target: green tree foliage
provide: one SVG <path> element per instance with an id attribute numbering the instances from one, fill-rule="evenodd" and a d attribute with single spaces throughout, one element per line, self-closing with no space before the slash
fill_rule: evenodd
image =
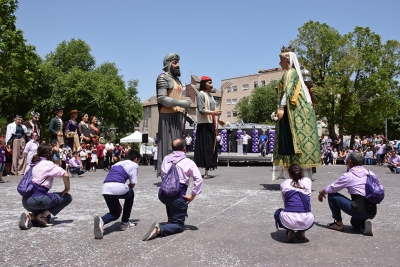
<path id="1" fill-rule="evenodd" d="M 379 35 L 373 32 L 368 28 L 356 27 L 353 32 L 341 35 L 333 28 L 325 24 L 309 21 L 300 28 L 297 39 L 291 42 L 298 52 L 300 62 L 308 64 L 308 68 L 311 72 L 314 83 L 313 93 L 314 95 L 316 112 L 320 118 L 324 117 L 328 119 L 330 134 L 334 133 L 334 125 L 339 125 L 339 134 L 370 134 L 374 132 L 382 132 L 385 118 L 391 115 L 393 107 L 399 104 L 399 88 L 398 84 L 399 72 L 399 41 L 390 40 L 383 44 Z"/>
<path id="2" fill-rule="evenodd" d="M 263 124 L 266 123 L 271 123 L 271 113 L 277 110 L 277 104 L 276 93 L 277 81 L 273 81 L 266 86 L 260 87 L 255 88 L 252 92 L 250 96 L 242 98 L 237 104 L 234 111 L 238 113 L 237 117 L 241 119 L 245 122 L 250 122 Z"/>
<path id="3" fill-rule="evenodd" d="M 12 0 L 2 0 L 0 3 L 0 98 L 2 102 L 0 106 L 0 114 L 6 121 L 11 122 L 13 117 L 17 114 L 24 115 L 28 113 L 32 106 L 32 100 L 39 89 L 40 71 L 41 58 L 36 54 L 34 46 L 26 44 L 22 31 L 15 27 L 16 17 L 14 14 L 18 7 L 18 1 Z M 4 129 L 4 125 L 0 126 Z"/>
<path id="4" fill-rule="evenodd" d="M 118 128 L 117 132 L 124 134 L 133 130 L 134 126 L 142 117 L 142 111 L 140 99 L 137 96 L 137 91 L 138 81 L 134 80 L 128 81 L 127 86 L 114 63 L 106 62 L 96 67 L 94 58 L 90 53 L 90 48 L 84 41 L 72 39 L 69 42 L 65 41 L 58 45 L 55 51 L 46 55 L 45 60 L 42 67 L 43 75 L 44 88 L 43 92 L 49 96 L 41 103 L 40 107 L 44 112 L 47 123 L 53 115 L 52 110 L 55 105 L 60 104 L 64 107 L 65 113 L 73 109 L 77 109 L 92 116 L 97 116 L 101 126 L 113 127 Z M 64 119 L 68 119 L 68 114 L 66 114 Z"/>

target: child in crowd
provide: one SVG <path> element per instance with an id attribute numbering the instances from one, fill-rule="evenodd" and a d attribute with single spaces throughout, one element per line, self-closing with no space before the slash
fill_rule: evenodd
<path id="1" fill-rule="evenodd" d="M 133 228 L 133 224 L 129 220 L 134 200 L 134 193 L 133 189 L 137 181 L 137 177 L 139 165 L 138 164 L 141 155 L 136 150 L 130 149 L 126 156 L 126 160 L 115 163 L 111 168 L 104 181 L 102 189 L 102 193 L 110 212 L 102 216 L 95 216 L 94 221 L 94 235 L 96 239 L 102 239 L 103 237 L 104 225 L 116 220 L 119 218 L 122 211 L 122 217 L 120 226 L 120 230 L 123 231 Z M 122 208 L 118 199 L 125 199 L 123 208 Z M 125 183 L 129 180 L 129 184 Z"/>
<path id="2" fill-rule="evenodd" d="M 86 145 L 84 144 L 82 144 L 81 149 L 79 153 L 80 158 L 82 166 L 83 171 L 86 171 L 86 166 L 87 154 Z"/>
<path id="3" fill-rule="evenodd" d="M 0 140 L 0 183 L 4 183 L 6 182 L 2 179 L 4 168 L 5 168 L 6 156 L 5 146 L 5 142 L 4 140 Z"/>
<path id="4" fill-rule="evenodd" d="M 334 151 L 332 153 L 333 161 L 333 165 L 336 165 L 336 161 L 338 157 L 338 153 L 336 148 L 334 148 Z"/>

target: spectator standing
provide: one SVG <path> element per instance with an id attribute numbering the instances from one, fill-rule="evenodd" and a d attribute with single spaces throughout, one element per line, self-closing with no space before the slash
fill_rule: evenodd
<path id="1" fill-rule="evenodd" d="M 104 170 L 109 170 L 111 167 L 113 158 L 114 146 L 111 142 L 111 139 L 108 139 L 108 141 L 105 146 L 106 154 L 106 159 L 105 163 Z"/>
<path id="2" fill-rule="evenodd" d="M 2 138 L 0 141 L 0 183 L 4 183 L 6 182 L 2 179 L 4 170 L 5 168 L 6 157 L 5 142 Z"/>
<path id="3" fill-rule="evenodd" d="M 334 148 L 334 151 L 332 153 L 333 161 L 333 165 L 336 165 L 337 157 L 338 159 L 338 152 L 336 148 Z"/>
<path id="4" fill-rule="evenodd" d="M 158 144 L 154 143 L 152 148 L 151 149 L 153 156 L 153 163 L 155 171 L 157 171 L 157 165 L 158 167 L 157 163 L 158 164 L 157 160 L 158 152 L 157 154 L 158 150 L 157 145 Z"/>
<path id="5" fill-rule="evenodd" d="M 186 152 L 188 153 L 192 152 L 192 136 L 191 138 L 190 134 L 188 134 L 185 139 L 186 143 Z"/>
<path id="6" fill-rule="evenodd" d="M 181 138 L 173 139 L 172 146 L 173 152 L 165 157 L 161 166 L 161 178 L 163 180 L 172 166 L 174 161 L 179 174 L 180 186 L 181 191 L 177 196 L 171 197 L 167 196 L 159 189 L 158 196 L 159 199 L 166 207 L 168 219 L 168 223 L 164 224 L 159 224 L 155 222 L 152 224 L 148 232 L 142 237 L 142 241 L 147 241 L 155 238 L 159 236 L 165 237 L 166 236 L 182 232 L 184 229 L 185 218 L 187 215 L 188 204 L 194 200 L 195 196 L 201 193 L 202 189 L 202 181 L 201 174 L 194 162 L 186 158 L 185 147 L 185 140 Z M 185 195 L 190 181 L 190 177 L 192 177 L 194 181 L 194 185 L 192 189 L 191 195 Z"/>
<path id="7" fill-rule="evenodd" d="M 366 149 L 364 159 L 364 164 L 368 165 L 372 165 L 373 153 L 373 151 L 369 148 L 371 147 L 367 147 L 367 151 Z"/>
<path id="8" fill-rule="evenodd" d="M 124 231 L 128 229 L 132 229 L 134 225 L 129 220 L 134 200 L 134 193 L 133 189 L 137 182 L 140 154 L 135 150 L 131 149 L 127 155 L 127 160 L 118 162 L 112 166 L 104 181 L 102 188 L 102 193 L 109 210 L 109 212 L 101 217 L 97 215 L 94 219 L 94 235 L 96 239 L 102 239 L 103 237 L 104 225 L 116 220 L 120 217 L 122 211 L 122 217 L 119 230 Z M 122 209 L 119 201 L 120 199 L 124 199 L 124 205 Z M 129 184 L 125 183 L 129 180 Z"/>
<path id="9" fill-rule="evenodd" d="M 248 148 L 248 140 L 252 139 L 251 138 L 246 132 L 247 131 L 243 131 L 242 139 L 243 141 L 243 154 L 247 154 Z"/>
<path id="10" fill-rule="evenodd" d="M 100 140 L 98 145 L 96 146 L 97 150 L 98 162 L 98 168 L 100 169 L 104 169 L 104 163 L 105 153 L 104 155 L 105 150 L 104 141 L 102 140 Z"/>
<path id="11" fill-rule="evenodd" d="M 26 145 L 23 154 L 26 159 L 26 164 L 27 164 L 25 169 L 28 169 L 32 159 L 35 154 L 36 156 L 39 143 L 37 142 L 38 136 L 38 134 L 34 132 L 32 133 L 31 134 L 30 140 Z"/>
<path id="12" fill-rule="evenodd" d="M 87 151 L 86 146 L 87 148 L 86 144 L 82 144 L 81 147 L 79 154 L 82 166 L 83 171 L 86 171 L 86 167 L 87 155 Z"/>
<path id="13" fill-rule="evenodd" d="M 97 146 L 95 145 L 93 145 L 91 151 L 91 163 L 90 168 L 95 172 L 97 168 L 97 159 L 98 161 L 97 155 L 98 151 L 97 150 Z"/>
<path id="14" fill-rule="evenodd" d="M 377 165 L 382 166 L 384 162 L 385 154 L 384 152 L 385 146 L 383 143 L 382 139 L 380 142 L 380 143 L 375 146 L 375 147 L 377 151 L 376 154 L 377 152 Z"/>
<path id="15" fill-rule="evenodd" d="M 394 150 L 396 154 L 398 154 L 399 148 L 399 143 L 398 145 L 397 140 L 394 140 L 393 147 Z"/>

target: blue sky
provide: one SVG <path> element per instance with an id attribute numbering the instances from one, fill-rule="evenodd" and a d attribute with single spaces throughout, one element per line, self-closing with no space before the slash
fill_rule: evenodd
<path id="1" fill-rule="evenodd" d="M 343 0 L 329 1 L 319 0 L 287 1 L 267 0 L 204 0 L 200 1 L 188 0 L 173 0 L 167 1 L 149 0 L 20 0 L 17 16 L 17 27 L 23 31 L 28 43 L 35 46 L 38 53 L 43 57 L 64 40 L 79 38 L 89 44 L 98 65 L 105 62 L 114 62 L 126 80 L 139 79 L 139 97 L 143 101 L 155 94 L 155 79 L 162 71 L 162 62 L 165 55 L 170 52 L 178 53 L 181 57 L 182 83 L 190 83 L 190 74 L 199 76 L 206 75 L 213 78 L 215 87 L 219 88 L 221 79 L 257 73 L 260 68 L 266 69 L 278 67 L 280 48 L 296 38 L 299 27 L 310 20 L 326 23 L 343 34 L 353 31 L 356 26 L 369 27 L 374 32 L 379 34 L 384 42 L 390 39 L 400 40 L 399 20 L 400 1 Z"/>

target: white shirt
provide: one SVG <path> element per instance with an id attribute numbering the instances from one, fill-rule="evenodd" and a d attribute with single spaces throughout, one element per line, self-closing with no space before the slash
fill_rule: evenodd
<path id="1" fill-rule="evenodd" d="M 7 125 L 6 135 L 6 139 L 5 141 L 7 144 L 8 140 L 12 137 L 12 134 L 15 134 L 16 130 L 16 123 L 14 122 Z M 21 124 L 20 124 L 22 127 L 24 131 L 25 134 L 27 131 L 27 129 L 25 125 Z"/>
<path id="2" fill-rule="evenodd" d="M 245 145 L 249 144 L 248 143 L 248 140 L 252 138 L 247 134 L 242 136 L 244 146 Z"/>
<path id="3" fill-rule="evenodd" d="M 192 141 L 192 138 L 189 136 L 185 138 L 186 144 L 186 145 L 190 145 Z"/>
<path id="4" fill-rule="evenodd" d="M 122 195 L 126 194 L 129 190 L 129 185 L 125 183 L 111 182 L 107 182 L 109 183 L 103 183 L 102 192 L 102 194 L 115 195 Z M 129 176 L 130 183 L 135 184 L 137 183 L 137 179 L 138 169 L 139 168 L 138 164 L 130 160 L 125 160 L 117 163 L 112 166 L 110 172 L 111 172 L 113 167 L 121 165 L 128 174 L 130 177 Z"/>
<path id="5" fill-rule="evenodd" d="M 114 150 L 114 145 L 111 143 L 106 143 L 105 145 L 105 149 L 106 151 L 109 150 Z"/>

